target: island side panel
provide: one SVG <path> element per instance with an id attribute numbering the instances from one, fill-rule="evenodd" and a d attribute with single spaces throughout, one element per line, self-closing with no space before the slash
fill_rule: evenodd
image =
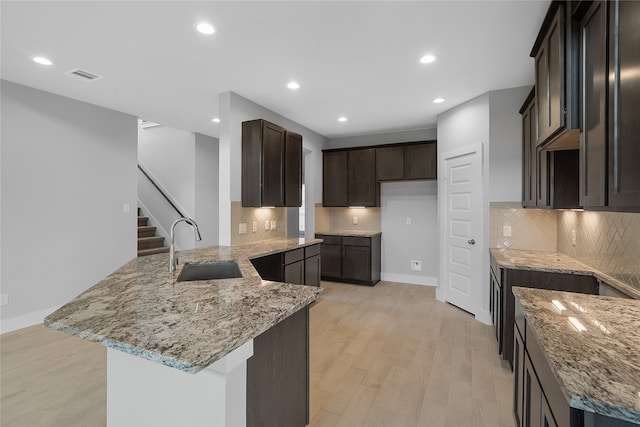
<path id="1" fill-rule="evenodd" d="M 261 426 L 268 425 L 277 426 L 304 427 L 309 422 L 309 307 L 307 306 L 297 312 L 254 339 L 254 354 L 247 362 L 247 426 Z"/>

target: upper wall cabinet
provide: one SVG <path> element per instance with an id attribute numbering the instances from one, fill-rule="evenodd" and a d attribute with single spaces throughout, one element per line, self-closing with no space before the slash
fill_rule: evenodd
<path id="1" fill-rule="evenodd" d="M 532 89 L 520 110 L 522 117 L 523 155 L 522 154 L 523 164 L 523 207 L 536 207 L 536 169 L 537 160 L 536 131 L 537 133 L 536 118 L 535 89 Z"/>
<path id="2" fill-rule="evenodd" d="M 535 58 L 535 76 L 537 119 L 537 146 L 553 144 L 557 148 L 578 148 L 579 130 L 578 99 L 577 95 L 578 85 L 578 70 L 575 65 L 578 53 L 578 34 L 571 18 L 567 18 L 567 4 L 563 1 L 552 1 L 530 55 Z"/>
<path id="3" fill-rule="evenodd" d="M 640 212 L 640 169 L 637 164 L 640 157 L 640 123 L 637 114 L 640 103 L 640 76 L 637 72 L 640 67 L 640 28 L 637 24 L 640 20 L 640 2 L 630 1 L 613 1 L 609 2 L 583 2 L 576 12 L 576 17 L 580 19 L 583 51 L 581 66 L 582 86 L 582 111 L 583 129 L 581 137 L 581 201 L 585 208 Z"/>
<path id="4" fill-rule="evenodd" d="M 379 206 L 380 186 L 376 179 L 376 151 L 372 148 L 358 149 L 336 150 L 327 150 L 323 152 L 323 206 L 330 207 L 362 206 L 369 207 Z"/>
<path id="5" fill-rule="evenodd" d="M 302 169 L 302 137 L 279 126 L 264 120 L 260 119 L 242 123 L 242 207 L 260 207 L 267 206 L 284 207 L 299 207 L 301 203 Z"/>
<path id="6" fill-rule="evenodd" d="M 382 181 L 415 180 L 437 179 L 437 143 L 434 141 L 405 144 L 400 144 L 376 148 L 376 165 L 377 180 Z"/>

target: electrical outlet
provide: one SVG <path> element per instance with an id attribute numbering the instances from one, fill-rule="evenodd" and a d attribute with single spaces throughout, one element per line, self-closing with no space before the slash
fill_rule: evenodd
<path id="1" fill-rule="evenodd" d="M 2 293 L 4 294 L 0 294 L 0 306 L 7 305 L 8 303 L 8 293 Z"/>
<path id="2" fill-rule="evenodd" d="M 257 232 L 257 221 L 253 221 L 252 226 L 252 231 L 253 233 Z"/>
<path id="3" fill-rule="evenodd" d="M 129 213 L 130 211 L 130 204 L 128 203 L 124 203 L 123 205 L 123 209 L 124 213 Z"/>
<path id="4" fill-rule="evenodd" d="M 576 241 L 577 239 L 576 232 L 575 230 L 571 230 L 571 242 L 572 246 L 576 246 Z"/>
<path id="5" fill-rule="evenodd" d="M 264 225 L 264 229 L 265 231 L 269 231 L 270 229 L 270 222 L 269 220 L 265 220 Z"/>
<path id="6" fill-rule="evenodd" d="M 239 226 L 239 234 L 246 234 L 247 230 L 247 224 L 245 223 L 240 223 Z"/>
<path id="7" fill-rule="evenodd" d="M 406 219 L 406 225 L 412 225 L 412 218 L 408 217 Z"/>
<path id="8" fill-rule="evenodd" d="M 276 220 L 271 220 L 270 223 L 270 229 L 272 230 L 276 230 Z"/>
<path id="9" fill-rule="evenodd" d="M 503 236 L 506 237 L 510 237 L 512 236 L 511 227 L 510 225 L 504 225 L 503 228 Z"/>
<path id="10" fill-rule="evenodd" d="M 358 218 L 357 216 L 353 216 L 352 219 L 352 223 L 355 225 L 359 224 L 358 223 Z"/>
<path id="11" fill-rule="evenodd" d="M 421 262 L 422 261 L 416 260 L 412 260 L 411 263 L 411 270 L 414 271 L 422 271 Z"/>

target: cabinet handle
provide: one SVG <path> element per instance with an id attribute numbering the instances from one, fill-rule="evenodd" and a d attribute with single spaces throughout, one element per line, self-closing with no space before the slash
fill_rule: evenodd
<path id="1" fill-rule="evenodd" d="M 475 245 L 476 242 L 475 239 L 470 239 L 469 241 L 468 239 L 468 244 L 473 245 Z"/>

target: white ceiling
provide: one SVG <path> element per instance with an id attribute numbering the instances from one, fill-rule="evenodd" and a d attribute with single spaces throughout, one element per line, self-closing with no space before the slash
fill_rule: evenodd
<path id="1" fill-rule="evenodd" d="M 219 125 L 210 120 L 218 114 L 218 94 L 231 90 L 326 136 L 335 137 L 435 127 L 436 115 L 487 91 L 533 84 L 533 61 L 528 55 L 549 3 L 545 1 L 387 1 L 256 1 L 201 2 L 173 1 L 43 1 L 4 1 L 0 2 L 1 25 L 1 78 L 124 112 L 155 122 L 217 137 Z M 104 77 L 89 84 L 63 75 L 77 66 Z M 195 32 L 194 23 L 203 20 L 211 22 L 217 30 L 211 37 Z M 430 65 L 419 64 L 419 58 L 426 53 L 435 53 L 440 60 Z M 40 54 L 54 61 L 52 68 L 33 63 L 31 59 Z M 294 92 L 285 86 L 291 78 L 299 82 L 302 88 Z M 445 97 L 447 102 L 434 105 L 432 98 Z M 341 114 L 349 118 L 344 124 L 336 120 Z"/>

